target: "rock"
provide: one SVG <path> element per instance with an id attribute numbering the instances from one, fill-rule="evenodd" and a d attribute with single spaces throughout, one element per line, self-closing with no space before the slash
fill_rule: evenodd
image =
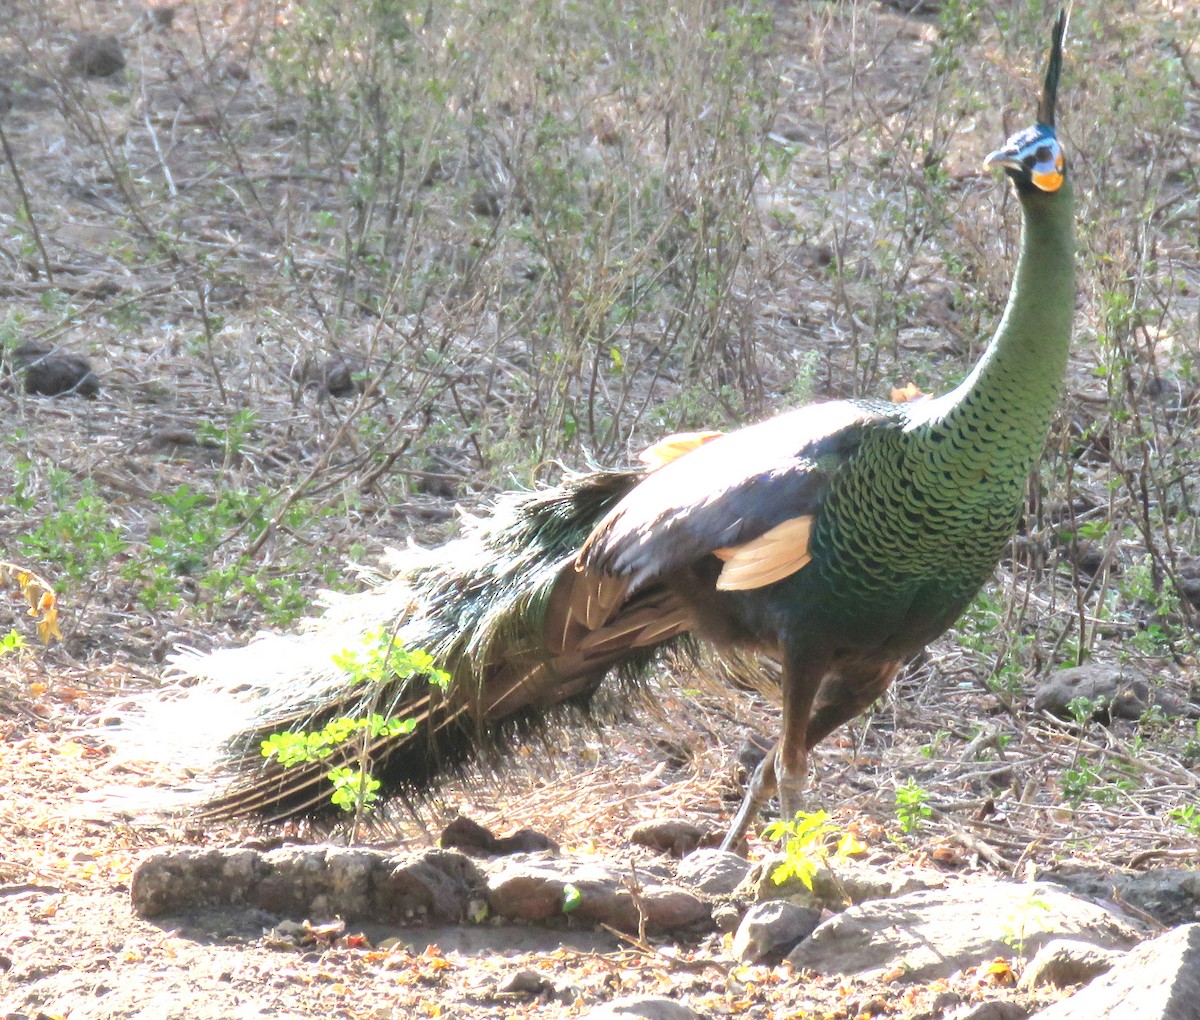
<path id="1" fill-rule="evenodd" d="M 26 343 L 14 350 L 14 361 L 24 372 L 24 389 L 26 393 L 46 396 L 77 395 L 92 398 L 99 393 L 99 383 L 90 362 L 85 357 L 61 353 L 38 344 Z"/>
<path id="2" fill-rule="evenodd" d="M 1075 894 L 1097 901 L 1113 900 L 1126 903 L 1148 914 L 1166 928 L 1200 921 L 1200 870 L 1161 868 L 1130 874 L 1088 869 L 1070 872 L 1048 871 L 1036 874 L 1034 878 L 1060 884 Z"/>
<path id="3" fill-rule="evenodd" d="M 763 963 L 776 964 L 800 942 L 811 934 L 820 922 L 821 910 L 814 907 L 803 907 L 781 900 L 773 900 L 754 905 L 746 914 L 737 930 L 732 943 L 732 953 L 744 966 Z"/>
<path id="4" fill-rule="evenodd" d="M 1035 688 L 1033 707 L 1065 719 L 1072 718 L 1071 703 L 1078 698 L 1085 698 L 1096 706 L 1091 718 L 1109 722 L 1112 718 L 1137 719 L 1153 704 L 1170 715 L 1178 715 L 1180 708 L 1173 699 L 1151 690 L 1147 681 L 1122 667 L 1099 664 L 1088 665 L 1054 671 Z"/>
<path id="5" fill-rule="evenodd" d="M 524 828 L 510 835 L 496 838 L 494 844 L 494 853 L 498 855 L 505 855 L 519 853 L 526 853 L 547 852 L 553 854 L 559 853 L 560 849 L 559 844 L 549 837 L 533 829 Z"/>
<path id="6" fill-rule="evenodd" d="M 647 996 L 626 996 L 594 1008 L 581 1016 L 578 1020 L 630 1020 L 637 1017 L 643 1020 L 701 1020 L 697 1013 L 677 1001 L 663 997 Z"/>
<path id="7" fill-rule="evenodd" d="M 321 360 L 308 356 L 292 366 L 292 379 L 307 389 L 314 389 L 332 397 L 351 397 L 363 393 L 374 380 L 368 378 L 368 366 L 364 359 L 349 354 L 335 353 Z"/>
<path id="8" fill-rule="evenodd" d="M 496 856 L 517 853 L 530 853 L 544 851 L 556 853 L 560 850 L 558 844 L 546 836 L 531 829 L 523 829 L 509 836 L 497 837 L 489 830 L 473 820 L 460 816 L 449 823 L 439 837 L 439 843 L 442 847 L 459 849 L 468 854 Z"/>
<path id="9" fill-rule="evenodd" d="M 529 969 L 523 969 L 512 974 L 498 985 L 497 992 L 504 994 L 516 994 L 538 996 L 550 995 L 555 994 L 557 990 L 554 984 L 544 973 Z"/>
<path id="10" fill-rule="evenodd" d="M 261 854 L 253 850 L 232 848 L 210 850 L 159 848 L 145 855 L 133 873 L 130 887 L 131 905 L 138 915 L 149 918 L 220 904 L 239 905 L 248 902 L 249 892 L 268 871 Z"/>
<path id="11" fill-rule="evenodd" d="M 1109 972 L 1097 978 L 1079 992 L 1036 1013 L 1030 1020 L 1151 1020 L 1200 1020 L 1200 924 L 1188 924 L 1174 929 L 1139 946 L 1122 957 Z"/>
<path id="12" fill-rule="evenodd" d="M 1064 987 L 1089 981 L 1110 969 L 1123 955 L 1121 951 L 1101 947 L 1082 940 L 1070 939 L 1056 939 L 1047 943 L 1034 957 L 1025 968 L 1020 981 L 1021 988 L 1031 989 L 1045 986 Z"/>
<path id="13" fill-rule="evenodd" d="M 372 864 L 381 855 L 371 850 L 319 845 L 309 846 L 286 846 L 263 853 L 261 859 L 268 869 L 248 895 L 253 906 L 284 917 L 320 919 L 338 916 L 351 919 L 366 916 L 366 889 Z"/>
<path id="14" fill-rule="evenodd" d="M 391 855 L 371 849 L 320 845 L 282 847 L 263 852 L 244 848 L 211 850 L 161 849 L 149 853 L 135 870 L 130 887 L 133 908 L 142 917 L 154 917 L 222 906 L 246 906 L 289 918 L 340 918 L 389 922 L 420 920 L 463 921 L 474 893 L 483 887 L 483 878 L 469 858 L 453 851 L 435 849 L 412 855 Z"/>
<path id="15" fill-rule="evenodd" d="M 702 848 L 694 851 L 683 858 L 676 871 L 676 877 L 680 881 L 707 894 L 716 896 L 730 894 L 745 880 L 751 869 L 750 863 L 743 858 L 730 852 L 716 849 Z"/>
<path id="16" fill-rule="evenodd" d="M 637 824 L 629 833 L 630 842 L 681 858 L 702 846 L 714 846 L 720 843 L 720 835 L 713 830 L 701 828 L 686 820 L 672 819 L 657 819 Z"/>
<path id="17" fill-rule="evenodd" d="M 714 905 L 712 911 L 712 920 L 717 931 L 724 933 L 732 933 L 736 931 L 741 922 L 743 911 L 733 903 L 721 903 Z"/>
<path id="18" fill-rule="evenodd" d="M 69 51 L 67 60 L 68 68 L 75 73 L 91 77 L 108 77 L 122 70 L 126 63 L 120 40 L 114 34 L 88 34 L 80 38 Z"/>
<path id="19" fill-rule="evenodd" d="M 811 890 L 798 877 L 791 877 L 778 884 L 773 876 L 785 859 L 784 854 L 773 854 L 755 864 L 743 885 L 737 890 L 738 895 L 759 902 L 775 899 L 787 899 L 800 905 L 824 907 L 834 911 L 842 911 L 848 898 L 851 904 L 896 897 L 917 890 L 943 887 L 946 878 L 939 872 L 911 869 L 899 873 L 886 872 L 855 861 L 841 861 L 833 869 L 821 863 L 812 877 Z"/>
<path id="20" fill-rule="evenodd" d="M 564 859 L 550 859 L 535 855 L 508 858 L 488 872 L 487 886 L 488 904 L 493 915 L 536 923 L 569 916 L 574 921 L 597 925 L 606 924 L 625 932 L 637 931 L 643 918 L 648 931 L 657 933 L 699 927 L 711 928 L 711 914 L 707 905 L 697 895 L 678 887 L 647 880 L 647 875 L 632 876 L 628 869 Z"/>
<path id="21" fill-rule="evenodd" d="M 440 849 L 427 851 L 392 865 L 384 876 L 376 873 L 373 882 L 375 901 L 372 916 L 399 921 L 412 920 L 458 922 L 469 916 L 469 906 L 474 892 L 484 885 L 483 877 L 469 858 L 455 851 Z"/>
<path id="22" fill-rule="evenodd" d="M 1054 937 L 1076 935 L 1101 946 L 1123 948 L 1133 944 L 1143 931 L 1128 917 L 1074 896 L 1049 883 L 1025 884 L 1000 880 L 986 880 L 909 893 L 893 899 L 872 900 L 851 907 L 823 923 L 787 957 L 793 967 L 822 973 L 871 977 L 901 969 L 906 982 L 930 981 L 993 957 L 1035 953 Z"/>

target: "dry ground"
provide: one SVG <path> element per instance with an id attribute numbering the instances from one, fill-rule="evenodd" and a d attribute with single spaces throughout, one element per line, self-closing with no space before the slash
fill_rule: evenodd
<path id="1" fill-rule="evenodd" d="M 881 988 L 734 968 L 717 944 L 642 946 L 585 933 L 560 951 L 536 942 L 504 954 L 469 932 L 371 933 L 375 948 L 275 949 L 255 918 L 214 918 L 169 930 L 132 917 L 125 896 L 137 852 L 163 842 L 231 843 L 257 834 L 100 819 L 85 795 L 116 783 L 150 787 L 171 781 L 166 767 L 112 767 L 103 742 L 78 731 L 111 695 L 156 684 L 171 647 L 228 645 L 263 627 L 287 626 L 321 587 L 355 585 L 350 566 L 411 537 L 434 542 L 493 491 L 590 456 L 616 462 L 662 431 L 734 422 L 805 399 L 956 382 L 979 350 L 1006 292 L 1017 210 L 977 161 L 1026 119 L 1048 18 L 1025 4 L 943 3 L 941 15 L 910 15 L 882 3 L 772 5 L 769 24 L 712 4 L 679 18 L 642 4 L 640 28 L 548 4 L 541 23 L 520 4 L 451 5 L 426 35 L 389 28 L 388 11 L 420 23 L 418 5 L 380 4 L 370 39 L 395 65 L 301 15 L 335 6 L 196 1 L 157 21 L 135 3 L 17 3 L 0 29 L 0 76 L 13 89 L 0 187 L 0 336 L 8 374 L 18 345 L 31 341 L 91 357 L 102 384 L 96 401 L 4 391 L 2 557 L 36 567 L 60 588 L 64 642 L 0 656 L 0 1005 L 12 1016 L 567 1016 L 627 990 L 684 995 L 709 1015 L 918 1016 L 947 988 Z M 1078 2 L 1062 117 L 1081 202 L 1081 301 L 1071 383 L 1023 533 L 989 597 L 874 712 L 825 749 L 817 784 L 839 827 L 859 834 L 875 862 L 1021 874 L 1063 862 L 1113 868 L 1195 863 L 1200 834 L 1176 814 L 1196 801 L 1195 534 L 1198 294 L 1199 25 L 1186 1 Z M 455 808 L 502 830 L 531 824 L 576 851 L 628 854 L 627 829 L 649 816 L 680 815 L 721 825 L 736 794 L 730 767 L 744 733 L 773 729 L 769 704 L 667 678 L 652 690 L 668 709 L 616 734 L 578 734 L 551 771 L 534 748 L 508 782 L 451 789 L 423 820 L 430 829 Z M 1083 654 L 1128 666 L 1185 707 L 1183 714 L 1076 731 L 1035 716 L 1027 694 L 1040 675 Z M 414 66 L 462 77 L 428 83 L 437 104 L 395 112 L 367 89 L 335 108 L 336 89 Z M 95 80 L 68 72 L 68 52 L 83 32 L 115 32 L 128 60 L 120 75 Z M 521 965 L 549 969 L 578 999 L 544 1005 L 494 988 Z M 911 779 L 940 814 L 903 833 L 894 791 Z M 369 381 L 346 397 L 320 388 L 331 356 Z M 424 846 L 429 830 L 399 819 L 374 838 Z M 966 974 L 949 988 L 966 998 L 1009 993 Z M 763 140 L 764 175 L 736 164 L 740 146 Z M 519 37 L 532 59 L 496 58 Z"/>

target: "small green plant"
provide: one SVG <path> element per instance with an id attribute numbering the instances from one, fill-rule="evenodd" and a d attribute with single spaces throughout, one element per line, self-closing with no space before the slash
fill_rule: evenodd
<path id="1" fill-rule="evenodd" d="M 1196 723 L 1194 736 L 1190 736 L 1186 741 L 1182 750 L 1182 755 L 1184 759 L 1192 762 L 1200 761 L 1200 719 Z"/>
<path id="2" fill-rule="evenodd" d="M 800 812 L 790 821 L 779 820 L 765 827 L 762 834 L 765 839 L 783 839 L 784 862 L 773 870 L 771 877 L 776 884 L 782 884 L 792 878 L 797 878 L 810 892 L 813 887 L 813 879 L 822 863 L 845 860 L 864 849 L 860 841 L 851 834 L 841 834 L 831 852 L 828 844 L 838 831 L 825 811 Z"/>
<path id="3" fill-rule="evenodd" d="M 11 630 L 0 638 L 0 658 L 15 651 L 25 646 L 24 638 L 15 630 Z"/>
<path id="4" fill-rule="evenodd" d="M 1127 567 L 1122 574 L 1122 585 L 1127 601 L 1145 606 L 1155 615 L 1129 636 L 1130 645 L 1140 653 L 1153 656 L 1169 653 L 1182 636 L 1178 625 L 1171 621 L 1187 618 L 1182 610 L 1180 597 L 1175 587 L 1158 576 L 1151 556 L 1145 555 Z"/>
<path id="5" fill-rule="evenodd" d="M 564 914 L 573 912 L 582 904 L 582 892 L 577 886 L 571 883 L 565 883 L 562 890 L 563 899 L 561 909 Z"/>
<path id="6" fill-rule="evenodd" d="M 991 690 L 1008 697 L 1017 696 L 1025 688 L 1025 674 L 1021 656 L 1033 640 L 1013 626 L 1003 600 L 997 593 L 986 589 L 980 593 L 969 607 L 959 624 L 959 640 L 962 645 L 981 656 L 994 660 L 991 672 L 986 681 Z M 998 640 L 997 635 L 1006 635 L 1004 642 Z"/>
<path id="7" fill-rule="evenodd" d="M 331 802 L 345 812 L 370 811 L 377 802 L 380 783 L 368 771 L 368 747 L 374 739 L 408 734 L 416 730 L 416 720 L 368 712 L 361 716 L 335 718 L 316 730 L 287 731 L 273 734 L 260 743 L 263 758 L 274 759 L 284 768 L 328 758 L 354 741 L 359 741 L 357 768 L 338 764 L 326 776 L 333 785 Z M 360 646 L 342 650 L 331 657 L 335 666 L 344 672 L 350 685 L 379 684 L 396 677 L 424 677 L 443 690 L 450 681 L 450 675 L 435 666 L 432 656 L 422 650 L 405 648 L 387 628 L 379 627 L 365 632 Z"/>
<path id="8" fill-rule="evenodd" d="M 1200 808 L 1192 804 L 1177 807 L 1168 812 L 1167 817 L 1170 821 L 1182 826 L 1194 837 L 1200 837 Z"/>
<path id="9" fill-rule="evenodd" d="M 44 475 L 45 501 L 38 498 L 31 464 L 18 464 L 14 502 L 37 523 L 17 540 L 28 556 L 53 566 L 60 580 L 73 583 L 83 582 L 98 568 L 106 566 L 125 549 L 125 542 L 107 503 L 97 492 L 90 478 L 77 485 L 68 473 L 57 468 L 49 468 Z M 50 505 L 39 514 L 36 507 L 46 501 Z"/>
<path id="10" fill-rule="evenodd" d="M 273 757 L 285 768 L 304 762 L 317 761 L 328 757 L 357 735 L 364 734 L 369 738 L 408 734 L 416 728 L 415 720 L 409 719 L 385 718 L 376 712 L 362 718 L 340 717 L 313 731 L 287 731 L 271 735 L 260 744 L 263 757 Z"/>
<path id="11" fill-rule="evenodd" d="M 1066 770 L 1060 780 L 1060 788 L 1064 798 L 1072 807 L 1077 808 L 1086 800 L 1093 799 L 1095 792 L 1103 783 L 1102 775 L 1092 766 L 1085 762 L 1077 762 L 1075 766 Z"/>
<path id="12" fill-rule="evenodd" d="M 1024 955 L 1031 926 L 1048 913 L 1051 908 L 1047 902 L 1039 897 L 1031 896 L 1001 923 L 1002 941 L 1012 949 L 1017 956 Z"/>
<path id="13" fill-rule="evenodd" d="M 938 729 L 930 740 L 919 749 L 921 755 L 929 759 L 932 759 L 937 756 L 943 744 L 951 735 L 950 731 L 943 729 Z"/>
<path id="14" fill-rule="evenodd" d="M 929 791 L 917 785 L 914 779 L 910 778 L 905 784 L 897 788 L 895 796 L 895 813 L 902 832 L 906 834 L 913 834 L 921 828 L 925 821 L 932 817 L 933 811 L 928 802 L 930 795 Z"/>
<path id="15" fill-rule="evenodd" d="M 378 799 L 379 782 L 361 769 L 352 769 L 347 766 L 340 766 L 331 770 L 328 776 L 334 787 L 331 799 L 333 804 L 348 813 L 356 810 L 360 804 L 368 811 L 373 808 Z"/>
<path id="16" fill-rule="evenodd" d="M 223 449 L 227 458 L 232 459 L 241 454 L 245 447 L 247 441 L 257 424 L 257 415 L 252 410 L 244 409 L 235 412 L 224 426 L 209 422 L 200 422 L 197 428 L 197 438 L 200 442 L 218 446 Z"/>
<path id="17" fill-rule="evenodd" d="M 1078 728 L 1083 729 L 1100 713 L 1104 710 L 1106 703 L 1104 698 L 1093 699 L 1085 696 L 1078 696 L 1070 701 L 1067 705 L 1067 710 L 1072 720 Z"/>
<path id="18" fill-rule="evenodd" d="M 1085 801 L 1108 805 L 1116 803 L 1122 793 L 1134 789 L 1135 783 L 1129 776 L 1107 775 L 1094 766 L 1087 762 L 1076 760 L 1072 767 L 1065 771 L 1060 780 L 1060 788 L 1064 798 L 1073 808 L 1077 808 Z"/>

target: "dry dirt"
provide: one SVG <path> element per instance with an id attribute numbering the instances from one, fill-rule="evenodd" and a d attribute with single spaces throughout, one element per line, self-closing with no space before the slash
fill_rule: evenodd
<path id="1" fill-rule="evenodd" d="M 255 60 L 268 4 L 181 4 L 172 23 L 149 19 L 137 3 L 90 4 L 17 4 L 0 33 L 0 72 L 13 89 L 13 111 L 1 122 L 11 154 L 0 185 L 5 224 L 20 223 L 15 163 L 43 236 L 0 241 L 0 285 L 10 308 L 5 349 L 31 337 L 91 356 L 102 382 L 97 401 L 0 393 L 10 444 L 2 470 L 35 493 L 51 488 L 51 467 L 96 484 L 121 532 L 144 541 L 153 497 L 189 485 L 203 491 L 283 489 L 314 476 L 358 487 L 355 502 L 292 533 L 285 519 L 231 527 L 212 555 L 249 550 L 249 565 L 298 602 L 329 584 L 354 585 L 345 566 L 415 534 L 429 541 L 452 528 L 455 502 L 478 506 L 498 477 L 494 464 L 469 461 L 471 443 L 450 433 L 434 458 L 407 469 L 402 490 L 378 479 L 404 447 L 391 425 L 414 416 L 398 396 L 380 412 L 383 439 L 361 457 L 345 406 L 302 385 L 294 366 L 338 348 L 318 343 L 322 315 L 285 288 L 272 260 L 277 235 L 247 208 L 214 205 L 234 138 L 264 208 L 319 205 L 333 190 L 329 181 L 287 173 L 296 105 L 270 91 Z M 1014 994 L 980 972 L 917 988 L 797 977 L 785 968 L 739 969 L 718 937 L 699 944 L 646 943 L 604 932 L 477 928 L 364 932 L 364 938 L 295 951 L 265 937 L 266 917 L 211 915 L 153 925 L 131 914 L 127 887 L 140 851 L 169 842 L 219 846 L 247 839 L 317 839 L 319 832 L 195 828 L 103 817 L 90 797 L 115 785 L 156 788 L 172 782 L 166 766 L 113 766 L 102 738 L 80 732 L 113 694 L 155 685 L 173 646 L 230 644 L 273 622 L 264 597 L 242 588 L 226 603 L 196 588 L 179 604 L 148 609 L 122 571 L 133 550 L 86 565 L 86 583 L 63 584 L 63 644 L 0 657 L 0 1014 L 12 1017 L 568 1017 L 623 993 L 682 995 L 707 1016 L 938 1016 L 949 991 L 961 1002 Z M 908 673 L 878 711 L 827 744 L 816 783 L 839 828 L 857 834 L 881 868 L 916 862 L 962 875 L 981 869 L 1022 876 L 1037 866 L 1066 862 L 1113 868 L 1197 863 L 1196 838 L 1165 814 L 1197 797 L 1192 719 L 1163 722 L 1149 745 L 1137 723 L 1081 735 L 1032 715 L 1023 697 L 987 683 L 992 663 L 1021 625 L 998 616 L 999 637 L 986 650 L 945 639 Z M 751 695 L 694 693 L 691 681 L 665 678 L 651 692 L 666 710 L 602 734 L 576 734 L 550 769 L 532 747 L 507 781 L 451 789 L 420 818 L 381 825 L 373 841 L 421 847 L 455 809 L 502 832 L 530 824 L 577 853 L 629 854 L 625 832 L 645 818 L 676 815 L 721 826 L 738 794 L 731 764 L 745 733 L 773 731 L 772 706 Z M 841 66 L 816 66 L 845 39 L 860 47 L 858 95 L 878 104 L 879 132 L 899 139 L 911 126 L 896 96 L 921 88 L 936 34 L 931 17 L 911 18 L 888 6 L 865 2 L 819 18 L 780 4 L 773 46 L 784 87 L 776 128 L 803 150 L 788 187 L 761 199 L 774 214 L 820 215 L 804 205 L 828 141 L 844 159 L 866 161 L 879 135 L 835 139 L 802 97 Z M 948 295 L 945 266 L 932 259 L 910 280 L 919 326 L 898 336 L 884 362 L 917 359 L 931 382 L 972 356 L 971 321 Z M 756 324 L 775 345 L 794 324 L 806 336 L 845 309 L 814 267 L 829 263 L 830 250 L 805 243 L 780 262 Z M 1187 239 L 1195 221 L 1195 192 L 1178 176 L 1163 209 L 1182 210 L 1158 249 L 1185 279 L 1171 315 L 1192 316 L 1200 273 Z M 973 248 L 986 225 L 1011 233 L 1015 210 L 980 186 L 961 199 L 959 234 L 973 270 L 1011 255 L 1011 239 Z M 117 33 L 128 63 L 117 78 L 86 80 L 68 73 L 68 52 L 84 30 Z M 1029 621 L 1059 620 L 1077 607 L 1061 585 L 1034 589 L 1031 564 L 1017 559 L 1001 571 L 999 591 L 1023 593 Z M 955 174 L 1004 137 L 996 104 L 955 118 L 962 133 L 947 142 Z M 851 392 L 864 375 L 844 316 L 813 381 L 823 394 Z M 1194 699 L 1194 662 L 1187 648 L 1154 656 L 1134 648 L 1131 661 L 1183 705 Z M 1063 435 L 1087 432 L 1105 398 L 1086 345 L 1076 366 Z M 113 154 L 139 154 L 149 175 L 171 168 L 162 205 L 135 209 L 112 170 Z M 1028 52 L 1018 68 L 980 42 L 966 57 L 991 70 L 1009 111 L 1027 99 Z M 1122 780 L 1110 798 L 1065 804 L 1060 780 L 1081 759 Z M 897 825 L 894 790 L 912 776 L 941 812 L 912 834 Z M 521 968 L 543 971 L 568 992 L 551 1002 L 497 989 Z M 31 511 L 14 500 L 0 521 L 5 560 L 19 558 Z M 1055 657 L 1040 633 L 1017 661 L 1031 679 Z M 1084 341 L 1094 341 L 1102 316 L 1094 288 L 1081 300 Z M 764 391 L 781 396 L 777 377 L 796 361 L 763 353 Z M 1075 479 L 1095 507 L 1114 506 L 1103 477 Z M 177 241 L 149 259 L 147 237 L 168 219 Z M 238 445 L 226 441 L 239 409 L 258 416 Z M 965 756 L 980 728 L 994 737 L 990 760 Z M 319 236 L 296 265 L 301 277 L 324 259 Z M 980 285 L 991 311 L 1003 295 L 1003 274 Z M 863 194 L 847 221 L 860 226 L 878 212 Z M 1129 631 L 1115 625 L 1101 650 L 1114 656 Z M 1135 13 L 1113 22 L 1119 39 L 1137 31 Z M 1141 2 L 1140 15 L 1172 17 L 1168 4 Z M 220 315 L 220 343 L 196 322 Z M 1193 78 L 1188 132 L 1200 131 Z M 1190 385 L 1157 361 L 1155 378 Z M 1178 167 L 1178 147 L 1154 153 Z M 1159 358 L 1183 357 L 1164 338 Z M 88 535 L 61 538 L 86 551 Z"/>

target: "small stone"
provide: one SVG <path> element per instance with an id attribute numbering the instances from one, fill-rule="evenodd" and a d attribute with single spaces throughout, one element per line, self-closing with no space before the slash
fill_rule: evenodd
<path id="1" fill-rule="evenodd" d="M 753 905 L 747 912 L 736 932 L 732 946 L 733 955 L 745 966 L 766 963 L 775 964 L 815 930 L 821 919 L 821 910 L 813 907 L 802 907 L 778 899 Z"/>
<path id="2" fill-rule="evenodd" d="M 1090 664 L 1055 671 L 1037 686 L 1034 695 L 1034 708 L 1068 720 L 1073 716 L 1072 702 L 1085 698 L 1092 706 L 1091 718 L 1107 722 L 1114 718 L 1137 720 L 1150 706 L 1155 705 L 1168 715 L 1178 715 L 1181 706 L 1174 704 L 1172 699 L 1152 689 L 1146 680 L 1123 667 L 1100 664 Z"/>
<path id="3" fill-rule="evenodd" d="M 710 829 L 703 829 L 688 821 L 677 819 L 654 819 L 637 825 L 628 833 L 630 842 L 681 858 L 702 846 L 712 846 L 719 843 L 719 835 Z"/>
<path id="4" fill-rule="evenodd" d="M 1059 988 L 1086 982 L 1108 971 L 1125 954 L 1120 951 L 1105 948 L 1083 940 L 1073 939 L 1056 939 L 1046 944 L 1027 965 L 1020 980 L 1021 988 L 1032 989 L 1047 985 Z"/>
<path id="5" fill-rule="evenodd" d="M 781 882 L 775 882 L 776 871 L 787 861 L 784 854 L 772 854 L 755 863 L 738 893 L 749 900 L 760 901 L 782 899 L 808 906 L 823 906 L 835 912 L 844 908 L 847 900 L 855 905 L 872 900 L 893 898 L 922 889 L 940 888 L 945 885 L 945 875 L 926 869 L 906 869 L 902 871 L 885 871 L 857 861 L 842 861 L 832 868 L 823 861 L 810 877 L 811 887 L 794 874 Z"/>
<path id="6" fill-rule="evenodd" d="M 700 848 L 682 858 L 676 873 L 678 880 L 707 894 L 716 896 L 730 894 L 742 883 L 751 870 L 750 863 L 736 854 L 718 849 Z"/>
<path id="7" fill-rule="evenodd" d="M 14 353 L 14 362 L 24 370 L 24 391 L 29 394 L 49 396 L 77 395 L 93 399 L 99 392 L 98 380 L 88 359 L 80 356 L 60 353 L 37 344 L 27 343 L 18 347 Z"/>
<path id="8" fill-rule="evenodd" d="M 74 44 L 69 52 L 67 60 L 69 69 L 76 73 L 91 77 L 108 77 L 122 70 L 126 63 L 120 41 L 114 34 L 86 34 Z"/>
<path id="9" fill-rule="evenodd" d="M 770 740 L 758 734 L 751 734 L 744 739 L 739 747 L 736 757 L 735 776 L 739 782 L 744 784 L 755 771 L 769 752 L 772 745 Z"/>
<path id="10" fill-rule="evenodd" d="M 742 920 L 743 910 L 732 903 L 723 903 L 713 907 L 712 916 L 714 925 L 719 932 L 726 933 L 732 933 L 736 931 Z"/>
<path id="11" fill-rule="evenodd" d="M 633 875 L 625 868 L 536 855 L 514 855 L 488 868 L 487 890 L 492 915 L 539 924 L 569 914 L 575 923 L 605 925 L 624 931 L 637 931 L 642 924 L 652 933 L 711 926 L 711 910 L 701 898 L 686 890 Z"/>
<path id="12" fill-rule="evenodd" d="M 1173 929 L 1136 947 L 1116 962 L 1112 968 L 1069 998 L 1060 1001 L 1036 1013 L 1031 1020 L 1131 1020 L 1196 1020 L 1200 1015 L 1200 924 L 1188 924 Z"/>
<path id="13" fill-rule="evenodd" d="M 552 982 L 543 974 L 530 968 L 515 972 L 498 985 L 498 992 L 506 994 L 522 994 L 538 996 L 548 992 L 553 993 L 555 988 Z"/>

